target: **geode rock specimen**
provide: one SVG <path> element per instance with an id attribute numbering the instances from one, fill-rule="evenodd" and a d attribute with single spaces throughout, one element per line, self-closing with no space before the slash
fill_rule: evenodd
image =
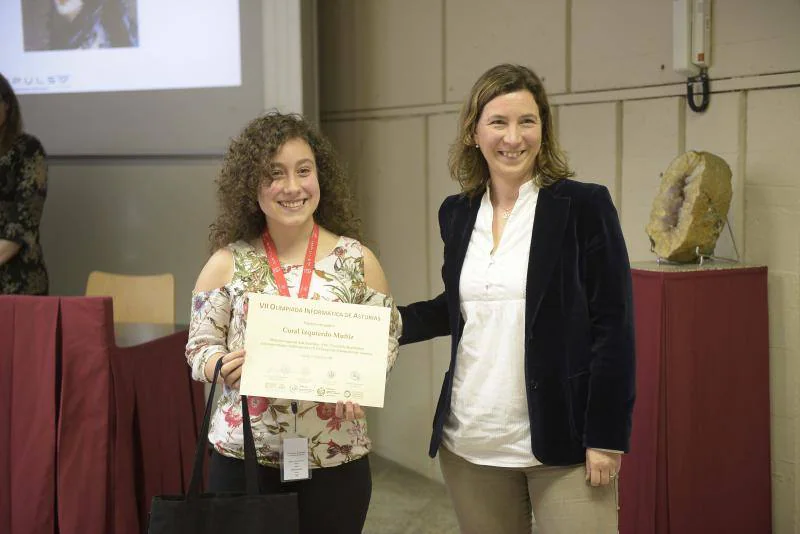
<path id="1" fill-rule="evenodd" d="M 724 227 L 732 195 L 731 179 L 732 174 L 728 165 L 722 158 L 707 152 L 688 151 L 672 161 L 663 175 L 659 192 L 654 201 L 646 231 L 651 241 L 651 247 L 658 257 L 677 262 L 695 262 L 699 254 L 712 255 L 720 233 Z"/>

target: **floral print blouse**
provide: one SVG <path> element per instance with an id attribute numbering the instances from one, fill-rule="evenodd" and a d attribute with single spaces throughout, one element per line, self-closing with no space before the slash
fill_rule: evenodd
<path id="1" fill-rule="evenodd" d="M 309 461 L 312 468 L 336 466 L 362 457 L 372 449 L 365 418 L 349 421 L 336 417 L 334 404 L 298 400 L 296 418 L 292 411 L 292 399 L 249 397 L 248 405 L 259 464 L 279 466 L 280 438 L 286 432 L 309 438 Z M 197 292 L 193 295 L 190 326 L 186 355 L 195 380 L 207 381 L 203 371 L 207 361 L 216 354 L 229 352 L 243 348 L 249 292 L 279 295 L 266 255 L 246 242 L 240 241 L 227 246 L 233 255 L 234 273 L 230 282 L 223 287 L 209 291 Z M 401 318 L 392 298 L 367 287 L 364 277 L 363 246 L 353 238 L 341 237 L 332 253 L 316 262 L 308 298 L 340 302 L 390 307 L 392 311 L 387 349 L 388 353 L 387 369 L 391 369 L 398 354 Z M 225 456 L 243 459 L 243 431 L 240 398 L 238 391 L 225 386 L 212 418 L 208 437 L 215 450 Z M 296 296 L 302 273 L 302 265 L 282 265 L 291 296 Z"/>
<path id="2" fill-rule="evenodd" d="M 39 228 L 47 191 L 47 167 L 45 151 L 37 138 L 27 134 L 20 134 L 5 154 L 0 155 L 0 239 L 16 242 L 21 246 L 18 252 L 6 262 L 0 265 L 0 294 L 15 294 L 46 295 L 48 291 L 48 276 L 44 261 L 39 235 Z"/>

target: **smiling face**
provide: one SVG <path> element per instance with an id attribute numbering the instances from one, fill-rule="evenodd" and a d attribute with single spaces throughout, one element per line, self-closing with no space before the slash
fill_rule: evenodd
<path id="1" fill-rule="evenodd" d="M 532 178 L 534 165 L 542 143 L 542 125 L 538 106 L 531 92 L 523 90 L 497 96 L 485 105 L 477 122 L 474 138 L 487 163 L 491 179 L 501 179 L 519 183 Z"/>
<path id="2" fill-rule="evenodd" d="M 269 164 L 268 173 L 259 189 L 258 198 L 259 206 L 266 217 L 268 226 L 272 232 L 281 227 L 292 227 L 301 226 L 313 223 L 313 215 L 319 205 L 320 193 L 315 156 L 309 144 L 303 139 L 296 138 L 286 141 L 279 149 Z"/>

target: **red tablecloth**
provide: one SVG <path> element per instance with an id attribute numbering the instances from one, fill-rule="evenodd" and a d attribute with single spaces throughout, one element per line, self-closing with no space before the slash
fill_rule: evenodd
<path id="1" fill-rule="evenodd" d="M 137 534 L 143 530 L 153 495 L 165 493 L 182 493 L 188 488 L 190 469 L 204 404 L 203 384 L 192 382 L 183 356 L 187 333 L 182 331 L 135 347 L 116 348 L 110 298 L 68 297 L 22 297 L 0 296 L 0 532 L 11 534 L 51 533 L 72 534 Z"/>
<path id="2" fill-rule="evenodd" d="M 20 297 L 16 298 L 0 298 L 0 397 L 0 532 L 12 534 L 52 534 L 55 530 L 55 502 L 57 398 L 57 361 L 55 355 L 58 343 L 58 300 L 42 297 Z"/>
<path id="3" fill-rule="evenodd" d="M 642 269 L 633 270 L 633 282 L 637 346 L 637 398 L 634 411 L 631 453 L 625 457 L 620 482 L 620 534 L 767 534 L 771 531 L 769 361 L 766 268 L 733 268 L 718 270 L 664 272 Z"/>

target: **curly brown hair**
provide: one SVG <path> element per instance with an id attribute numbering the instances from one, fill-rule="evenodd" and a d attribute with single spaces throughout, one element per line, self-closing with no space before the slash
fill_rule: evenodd
<path id="1" fill-rule="evenodd" d="M 251 240 L 262 234 L 266 225 L 266 218 L 258 203 L 258 189 L 268 176 L 271 160 L 286 141 L 293 139 L 303 139 L 308 143 L 314 153 L 320 190 L 320 202 L 314 214 L 315 222 L 333 233 L 361 240 L 361 222 L 357 215 L 347 176 L 330 142 L 306 119 L 298 114 L 283 114 L 273 110 L 251 121 L 236 138 L 232 139 L 216 182 L 219 213 L 211 227 L 210 238 L 212 252 L 238 240 Z"/>
<path id="2" fill-rule="evenodd" d="M 562 179 L 574 176 L 574 172 L 569 169 L 565 155 L 560 148 L 554 133 L 552 114 L 543 84 L 537 75 L 530 69 L 521 65 L 501 64 L 488 70 L 477 79 L 463 105 L 460 113 L 457 136 L 449 151 L 449 166 L 451 177 L 461 185 L 462 192 L 469 196 L 475 196 L 483 192 L 490 177 L 488 166 L 480 150 L 475 147 L 474 137 L 478 121 L 485 106 L 496 97 L 523 90 L 529 90 L 538 106 L 542 122 L 542 138 L 541 147 L 534 164 L 533 178 L 537 186 L 546 187 Z"/>

